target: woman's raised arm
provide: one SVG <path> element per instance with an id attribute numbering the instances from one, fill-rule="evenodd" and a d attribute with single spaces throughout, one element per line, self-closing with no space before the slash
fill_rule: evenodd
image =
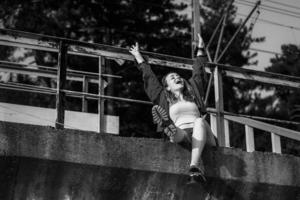
<path id="1" fill-rule="evenodd" d="M 198 44 L 196 49 L 195 50 L 195 58 L 194 62 L 193 67 L 192 79 L 196 82 L 198 89 L 199 90 L 202 97 L 204 97 L 204 90 L 206 87 L 207 82 L 208 80 L 207 75 L 205 71 L 205 62 L 207 62 L 207 57 L 206 55 L 204 43 L 202 38 L 200 34 L 198 34 Z"/>
<path id="2" fill-rule="evenodd" d="M 138 64 L 138 69 L 142 71 L 143 75 L 144 87 L 144 89 L 150 100 L 155 104 L 160 104 L 163 88 L 161 84 L 158 80 L 156 76 L 152 70 L 150 66 L 145 60 L 141 54 L 139 50 L 139 46 L 137 42 L 134 46 L 133 44 L 132 46 L 129 50 L 129 51 L 135 58 Z"/>

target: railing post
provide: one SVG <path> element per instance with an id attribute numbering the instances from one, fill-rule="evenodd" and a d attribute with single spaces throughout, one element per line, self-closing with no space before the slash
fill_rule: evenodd
<path id="1" fill-rule="evenodd" d="M 88 88 L 89 84 L 88 79 L 86 76 L 83 76 L 82 89 L 82 90 L 84 93 L 88 93 Z M 86 96 L 87 95 L 83 95 L 82 100 L 82 112 L 88 112 L 88 102 Z"/>
<path id="2" fill-rule="evenodd" d="M 200 5 L 199 0 L 191 0 L 192 10 L 192 46 L 191 44 L 192 50 L 192 58 L 194 58 L 194 54 L 193 52 L 196 46 L 197 34 L 201 34 L 200 21 Z"/>
<path id="3" fill-rule="evenodd" d="M 214 114 L 210 114 L 210 124 L 212 131 L 216 138 L 217 137 L 217 133 L 216 126 L 217 128 L 216 121 L 216 116 Z"/>
<path id="4" fill-rule="evenodd" d="M 253 128 L 247 125 L 245 125 L 246 142 L 246 150 L 247 152 L 251 152 L 255 151 L 254 133 L 254 132 Z"/>
<path id="5" fill-rule="evenodd" d="M 229 125 L 229 121 L 225 119 L 224 122 L 224 127 L 225 141 L 225 147 L 230 147 L 230 140 Z"/>
<path id="6" fill-rule="evenodd" d="M 217 66 L 216 65 L 214 72 L 214 84 L 215 96 L 216 114 L 216 132 L 218 140 L 220 146 L 225 146 L 225 142 L 224 125 L 224 114 L 223 93 L 223 87 L 222 89 L 223 84 L 222 77 L 222 73 L 221 69 Z"/>
<path id="7" fill-rule="evenodd" d="M 98 59 L 99 74 L 98 91 L 99 96 L 98 103 L 98 111 L 99 127 L 98 132 L 100 133 L 104 131 L 104 102 L 101 96 L 102 95 L 104 94 L 104 85 L 102 77 L 102 69 L 104 65 L 105 67 L 105 58 L 101 56 L 99 56 Z"/>
<path id="8" fill-rule="evenodd" d="M 58 61 L 57 81 L 56 101 L 56 115 L 57 113 L 55 127 L 57 129 L 62 129 L 64 128 L 65 110 L 65 92 L 61 91 L 64 89 L 65 89 L 66 77 L 67 49 L 67 45 L 62 41 L 61 40 L 59 44 Z"/>
<path id="9" fill-rule="evenodd" d="M 277 153 L 282 153 L 281 148 L 281 141 L 280 136 L 274 133 L 271 133 L 272 150 L 272 152 Z"/>

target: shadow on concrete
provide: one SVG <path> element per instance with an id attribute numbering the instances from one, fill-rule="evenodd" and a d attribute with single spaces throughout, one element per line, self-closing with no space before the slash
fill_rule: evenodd
<path id="1" fill-rule="evenodd" d="M 245 199 L 242 194 L 241 190 L 239 190 L 237 186 L 231 182 L 218 178 L 214 177 L 227 177 L 231 179 L 242 178 L 247 175 L 246 168 L 246 164 L 243 160 L 236 156 L 232 155 L 225 154 L 219 155 L 212 152 L 218 149 L 215 147 L 206 147 L 203 153 L 203 158 L 204 162 L 208 162 L 205 165 L 205 171 L 212 177 L 208 177 L 207 189 L 211 195 L 211 199 L 220 199 L 243 200 Z"/>
<path id="2" fill-rule="evenodd" d="M 98 200 L 139 200 L 143 199 L 152 200 L 176 200 L 183 199 L 187 180 L 187 176 L 182 175 L 116 168 L 111 168 L 100 166 L 80 164 L 20 157 L 0 157 L 0 200 L 29 199 L 54 200 L 72 199 L 73 200 L 81 199 Z M 299 187 L 282 186 L 278 185 L 245 182 L 228 180 L 224 180 L 212 177 L 208 177 L 208 183 L 207 187 L 211 195 L 210 199 L 227 200 L 263 200 L 268 199 L 277 200 L 296 200 L 299 196 Z"/>

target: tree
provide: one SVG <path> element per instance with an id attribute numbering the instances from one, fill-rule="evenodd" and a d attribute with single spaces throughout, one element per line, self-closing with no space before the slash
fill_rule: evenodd
<path id="1" fill-rule="evenodd" d="M 297 114 L 299 109 L 300 95 L 300 90 L 298 89 L 278 86 L 274 86 L 266 84 L 255 84 L 255 90 L 261 94 L 252 95 L 250 98 L 253 99 L 246 104 L 247 109 L 246 113 L 253 115 L 258 115 L 260 116 L 278 119 L 296 121 L 300 122 Z M 277 55 L 271 59 L 271 65 L 265 70 L 269 72 L 295 76 L 297 77 L 300 76 L 300 47 L 289 43 L 289 45 L 282 45 L 282 55 Z M 294 141 L 283 137 L 281 137 L 282 144 L 283 148 L 283 153 L 287 153 L 296 155 L 300 155 L 299 142 Z M 266 133 L 262 134 L 257 134 L 259 142 L 258 149 L 265 149 L 266 147 L 271 150 L 270 142 L 270 138 L 265 137 Z M 300 130 L 300 125 L 268 122 L 278 126 L 283 126 L 290 129 L 296 130 Z M 262 96 L 261 93 L 270 93 L 266 97 Z"/>
<path id="2" fill-rule="evenodd" d="M 288 75 L 299 77 L 300 75 L 300 47 L 292 44 L 287 45 L 282 45 L 282 55 L 276 57 L 271 59 L 271 66 L 266 69 L 266 71 Z M 274 97 L 275 95 L 277 105 L 274 114 L 282 119 L 291 120 L 298 120 L 295 117 L 298 111 L 298 108 L 300 104 L 300 89 L 294 89 L 279 87 L 274 89 Z M 296 155 L 300 155 L 300 150 L 299 146 L 300 142 L 289 140 L 283 138 L 285 145 L 285 153 L 291 153 Z M 287 125 L 287 127 L 293 129 L 300 130 L 300 125 Z M 274 105 L 274 101 L 269 103 L 273 103 Z"/>

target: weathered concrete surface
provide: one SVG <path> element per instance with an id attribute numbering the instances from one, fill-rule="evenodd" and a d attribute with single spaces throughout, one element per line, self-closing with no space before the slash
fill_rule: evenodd
<path id="1" fill-rule="evenodd" d="M 101 135 L 94 133 L 68 130 L 58 131 L 51 128 L 1 122 L 0 127 L 0 190 L 0 199 L 85 199 L 129 199 L 184 199 L 186 177 L 185 173 L 189 162 L 189 152 L 177 145 L 164 142 L 160 140 L 135 138 L 125 138 L 109 135 Z M 300 158 L 292 156 L 258 152 L 248 153 L 236 149 L 222 148 L 216 149 L 206 149 L 203 158 L 208 179 L 208 185 L 211 195 L 211 199 L 288 199 L 300 199 Z"/>

